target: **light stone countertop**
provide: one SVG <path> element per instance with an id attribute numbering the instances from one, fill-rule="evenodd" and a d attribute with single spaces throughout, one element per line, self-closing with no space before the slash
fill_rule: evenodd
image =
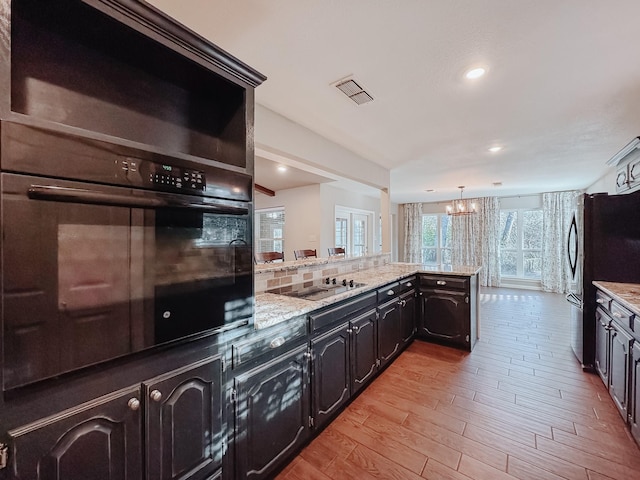
<path id="1" fill-rule="evenodd" d="M 402 263 L 393 263 L 383 266 L 355 272 L 349 276 L 349 279 L 366 284 L 366 286 L 350 290 L 318 301 L 308 300 L 271 293 L 258 293 L 255 298 L 255 315 L 254 328 L 261 329 L 269 327 L 340 301 L 377 288 L 384 285 L 401 279 L 416 273 L 430 273 L 442 275 L 472 276 L 478 273 L 482 267 L 470 266 L 455 267 L 450 270 L 444 270 L 433 267 L 418 264 Z"/>
<path id="2" fill-rule="evenodd" d="M 640 317 L 640 284 L 623 283 L 599 281 L 592 281 L 593 285 L 597 287 L 613 297 L 614 299 Z"/>

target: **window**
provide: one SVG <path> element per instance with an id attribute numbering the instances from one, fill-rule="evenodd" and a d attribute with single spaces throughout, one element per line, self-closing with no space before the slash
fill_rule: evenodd
<path id="1" fill-rule="evenodd" d="M 255 214 L 256 228 L 256 239 L 255 246 L 256 252 L 264 252 L 271 251 L 284 252 L 284 231 L 285 215 L 284 208 L 277 208 L 279 209 L 256 210 Z"/>
<path id="2" fill-rule="evenodd" d="M 542 246 L 543 214 L 541 209 L 529 210 L 515 209 L 513 210 L 501 210 L 500 215 L 500 252 L 501 274 L 505 276 L 512 276 L 533 279 L 541 278 L 542 260 Z"/>
<path id="3" fill-rule="evenodd" d="M 346 249 L 348 240 L 347 227 L 348 218 L 341 218 L 339 217 L 335 219 L 335 235 L 334 246 Z"/>
<path id="4" fill-rule="evenodd" d="M 422 262 L 427 265 L 442 266 L 451 266 L 451 238 L 450 217 L 445 214 L 426 214 L 422 216 Z"/>
<path id="5" fill-rule="evenodd" d="M 334 235 L 335 243 L 334 247 L 343 247 L 348 255 L 364 255 L 368 253 L 369 249 L 369 245 L 373 245 L 372 232 L 370 225 L 373 221 L 373 212 L 346 207 L 336 206 L 335 213 L 335 230 Z"/>

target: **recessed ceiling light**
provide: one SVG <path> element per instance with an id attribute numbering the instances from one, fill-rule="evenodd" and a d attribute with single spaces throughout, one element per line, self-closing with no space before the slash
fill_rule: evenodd
<path id="1" fill-rule="evenodd" d="M 277 167 L 277 170 L 281 172 L 283 172 L 287 171 L 287 167 L 283 165 L 281 165 Z"/>
<path id="2" fill-rule="evenodd" d="M 494 153 L 499 151 L 503 148 L 500 146 L 493 146 L 488 149 L 489 151 Z"/>
<path id="3" fill-rule="evenodd" d="M 465 73 L 465 77 L 468 79 L 476 79 L 481 77 L 486 73 L 486 69 L 482 67 L 478 67 L 470 70 Z"/>

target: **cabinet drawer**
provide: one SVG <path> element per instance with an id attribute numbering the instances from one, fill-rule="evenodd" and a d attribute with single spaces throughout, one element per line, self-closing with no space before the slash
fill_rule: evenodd
<path id="1" fill-rule="evenodd" d="M 389 284 L 388 284 L 381 288 L 377 289 L 377 299 L 378 303 L 383 303 L 390 299 L 399 295 L 400 291 L 400 282 L 394 282 Z"/>
<path id="2" fill-rule="evenodd" d="M 619 323 L 628 328 L 634 329 L 634 314 L 621 305 L 616 302 L 612 300 L 610 309 L 612 318 Z"/>
<path id="3" fill-rule="evenodd" d="M 401 280 L 399 283 L 399 293 L 401 294 L 411 290 L 417 287 L 417 281 L 416 277 L 412 277 Z"/>
<path id="4" fill-rule="evenodd" d="M 275 355 L 283 352 L 291 348 L 307 337 L 307 323 L 305 317 L 300 317 L 286 322 L 282 326 L 278 326 L 266 329 L 262 332 L 258 331 L 232 344 L 232 364 L 233 368 L 237 368 L 241 365 L 246 364 L 265 354 Z"/>
<path id="5" fill-rule="evenodd" d="M 597 290 L 596 293 L 596 304 L 601 306 L 602 308 L 608 312 L 612 311 L 611 310 L 611 306 L 612 300 L 610 297 L 599 290 Z"/>
<path id="6" fill-rule="evenodd" d="M 376 304 L 376 292 L 368 292 L 348 301 L 326 309 L 316 313 L 311 313 L 309 316 L 310 329 L 311 333 L 317 332 L 337 322 L 350 315 L 372 306 Z"/>
<path id="7" fill-rule="evenodd" d="M 469 278 L 465 277 L 457 277 L 435 276 L 423 276 L 420 280 L 421 286 L 433 288 L 462 290 L 468 290 L 469 286 Z"/>

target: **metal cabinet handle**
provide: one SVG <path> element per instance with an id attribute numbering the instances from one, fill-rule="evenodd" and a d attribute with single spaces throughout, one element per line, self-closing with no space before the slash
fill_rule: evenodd
<path id="1" fill-rule="evenodd" d="M 312 357 L 312 356 L 311 352 L 308 352 L 308 351 L 304 353 L 303 356 L 306 359 L 311 359 Z"/>
<path id="2" fill-rule="evenodd" d="M 129 400 L 127 404 L 130 409 L 134 411 L 138 410 L 140 407 L 140 400 L 134 397 L 130 399 Z"/>
<path id="3" fill-rule="evenodd" d="M 605 301 L 603 299 L 599 298 L 596 301 L 596 303 L 601 304 L 601 305 L 605 303 Z"/>
<path id="4" fill-rule="evenodd" d="M 285 342 L 285 341 L 284 337 L 280 336 L 273 339 L 269 344 L 270 348 L 276 348 L 282 346 Z"/>
<path id="5" fill-rule="evenodd" d="M 618 318 L 622 318 L 622 315 L 618 312 L 613 312 L 612 315 L 613 317 Z"/>
<path id="6" fill-rule="evenodd" d="M 438 280 L 436 283 L 437 285 L 441 285 L 442 286 L 447 284 L 447 282 L 442 280 Z"/>
<path id="7" fill-rule="evenodd" d="M 158 389 L 154 390 L 150 393 L 150 397 L 153 401 L 158 402 L 160 401 L 162 397 L 162 394 Z"/>
<path id="8" fill-rule="evenodd" d="M 352 332 L 357 334 L 360 330 L 360 327 L 354 326 L 351 328 Z"/>
<path id="9" fill-rule="evenodd" d="M 387 291 L 387 295 L 391 296 L 396 294 L 395 293 L 394 291 L 390 289 L 390 290 Z"/>
<path id="10" fill-rule="evenodd" d="M 405 285 L 408 287 L 412 287 L 413 286 L 411 282 L 407 282 Z"/>

